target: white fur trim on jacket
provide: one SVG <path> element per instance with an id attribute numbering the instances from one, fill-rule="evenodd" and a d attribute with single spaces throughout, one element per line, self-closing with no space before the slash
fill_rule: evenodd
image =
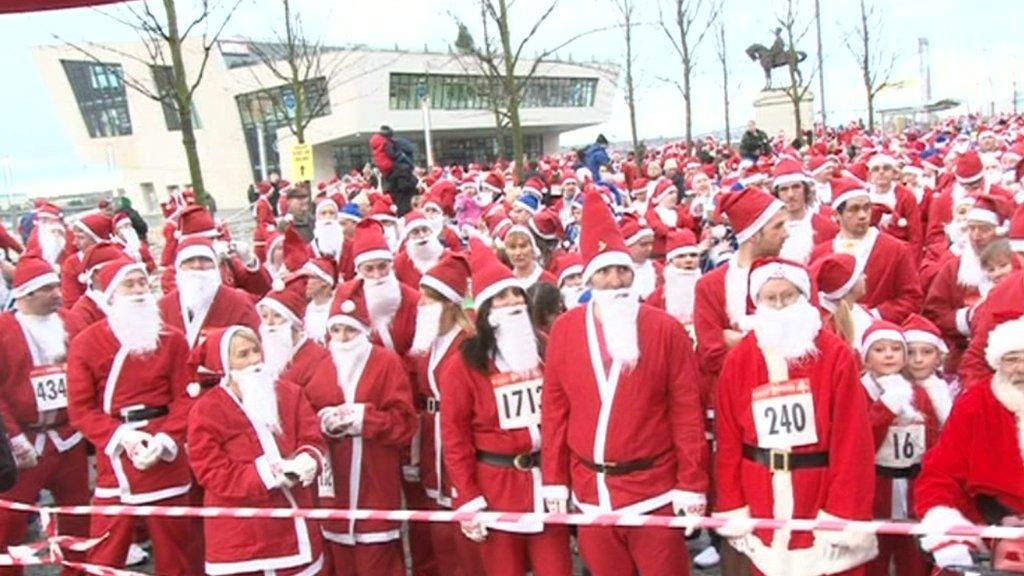
<path id="1" fill-rule="evenodd" d="M 977 548 L 981 542 L 976 538 L 946 535 L 942 533 L 954 527 L 961 526 L 970 526 L 974 525 L 963 514 L 954 508 L 943 506 L 937 506 L 928 510 L 920 523 L 936 533 L 921 537 L 921 545 L 927 551 L 931 551 L 945 544 L 956 542 L 964 543 Z"/>
<path id="2" fill-rule="evenodd" d="M 713 518 L 726 520 L 726 524 L 718 528 L 717 531 L 722 537 L 729 538 L 737 538 L 752 533 L 754 521 L 751 518 L 749 506 L 745 506 L 733 510 L 721 512 L 715 512 L 711 515 Z"/>
<path id="3" fill-rule="evenodd" d="M 999 362 L 1003 355 L 1010 352 L 1024 349 L 1024 317 L 1004 322 L 995 327 L 989 334 L 989 338 L 985 353 L 985 358 L 990 367 L 994 370 L 998 369 Z"/>

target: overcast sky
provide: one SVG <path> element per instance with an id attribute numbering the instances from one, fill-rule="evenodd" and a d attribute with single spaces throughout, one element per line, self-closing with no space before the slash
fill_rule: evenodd
<path id="1" fill-rule="evenodd" d="M 1017 28 L 1024 17 L 1024 3 L 1017 0 L 866 0 L 885 14 L 885 24 L 876 36 L 886 52 L 898 54 L 893 79 L 904 87 L 879 94 L 878 106 L 917 104 L 921 93 L 917 50 L 918 38 L 929 39 L 933 99 L 958 98 L 987 111 L 992 100 L 998 109 L 1008 109 L 1024 55 Z M 4 53 L 5 85 L 0 91 L 0 157 L 18 184 L 55 172 L 77 173 L 86 170 L 77 159 L 68 131 L 60 122 L 31 55 L 32 46 L 57 43 L 53 35 L 76 41 L 134 40 L 134 33 L 93 8 L 0 16 L 0 53 Z M 293 9 L 302 13 L 308 30 L 329 43 L 420 50 L 446 50 L 456 33 L 452 13 L 475 25 L 479 15 L 474 0 L 292 0 Z M 685 125 L 682 99 L 675 86 L 661 79 L 679 79 L 681 66 L 663 31 L 658 26 L 658 0 L 635 0 L 643 25 L 636 30 L 638 90 L 638 127 L 641 138 L 681 135 Z M 732 101 L 732 124 L 738 127 L 753 115 L 751 103 L 763 85 L 762 72 L 743 52 L 752 41 L 768 45 L 785 0 L 724 0 Z M 842 38 L 858 24 L 859 7 L 855 0 L 821 0 L 826 102 L 830 123 L 863 117 L 866 109 L 859 70 Z M 612 0 L 562 0 L 529 46 L 538 51 L 551 47 L 580 32 L 614 25 L 619 17 Z M 721 76 L 714 40 L 709 36 L 698 49 L 694 83 L 693 124 L 697 133 L 724 128 Z M 225 35 L 272 38 L 272 28 L 280 25 L 280 2 L 273 0 L 244 0 Z M 563 58 L 623 62 L 622 31 L 612 30 L 588 35 L 560 53 Z M 563 135 L 563 146 L 589 141 L 600 131 L 613 140 L 629 139 L 628 114 L 620 97 L 609 123 Z M 512 10 L 515 37 L 519 39 L 551 0 L 515 0 Z M 814 30 L 797 47 L 810 55 L 803 73 L 810 74 L 815 56 Z M 803 20 L 813 18 L 813 0 L 797 0 Z M 177 0 L 187 12 L 199 0 Z M 660 0 L 666 10 L 675 2 Z"/>

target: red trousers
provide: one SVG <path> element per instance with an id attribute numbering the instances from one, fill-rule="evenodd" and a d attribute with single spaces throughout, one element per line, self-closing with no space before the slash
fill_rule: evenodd
<path id="1" fill-rule="evenodd" d="M 194 549 L 191 540 L 203 535 L 193 529 L 194 523 L 192 518 L 144 517 L 152 540 L 156 574 L 163 576 L 189 576 L 202 574 L 200 567 L 202 559 L 192 558 L 189 551 Z M 93 515 L 89 532 L 93 538 L 106 535 L 104 539 L 88 552 L 88 562 L 118 568 L 124 568 L 127 551 L 134 538 L 136 517 L 130 516 L 115 516 Z M 188 494 L 151 503 L 158 506 L 187 506 L 191 504 Z M 93 504 L 99 506 L 121 504 L 118 500 L 95 498 Z"/>
<path id="2" fill-rule="evenodd" d="M 433 547 L 431 529 L 427 522 L 408 522 L 408 534 L 412 565 L 412 576 L 449 576 L 439 571 L 437 558 Z M 408 482 L 403 480 L 402 484 L 405 500 L 405 509 L 410 510 L 430 510 L 433 502 L 426 494 L 424 487 L 420 482 Z"/>
<path id="3" fill-rule="evenodd" d="M 530 569 L 535 576 L 570 576 L 573 571 L 570 547 L 569 531 L 567 526 L 546 526 L 543 532 L 536 534 L 522 534 L 489 529 L 487 538 L 482 545 L 483 562 L 487 576 L 525 576 Z"/>
<path id="4" fill-rule="evenodd" d="M 828 576 L 865 576 L 866 563 L 859 566 Z M 754 576 L 765 576 L 764 573 L 760 572 L 756 567 L 751 564 L 751 574 Z"/>
<path id="5" fill-rule="evenodd" d="M 459 523 L 433 522 L 427 524 L 430 529 L 432 545 L 436 558 L 439 573 L 446 576 L 473 576 L 485 573 L 479 544 L 471 541 L 462 534 Z M 432 502 L 428 509 L 437 510 L 445 509 Z"/>
<path id="6" fill-rule="evenodd" d="M 879 554 L 876 558 L 865 564 L 866 576 L 888 576 L 890 572 L 890 564 L 895 561 L 895 576 L 928 576 L 931 572 L 931 565 L 924 553 L 919 549 L 916 538 L 890 535 L 878 535 Z"/>
<path id="7" fill-rule="evenodd" d="M 406 576 L 404 557 L 404 552 L 401 540 L 396 540 L 391 542 L 376 544 L 359 544 L 352 546 L 344 545 L 329 541 L 325 541 L 326 547 L 330 550 L 335 576 Z"/>
<path id="8" fill-rule="evenodd" d="M 36 505 L 41 490 L 45 488 L 51 492 L 56 504 L 62 506 L 87 505 L 91 495 L 88 482 L 87 445 L 84 441 L 64 453 L 59 453 L 48 439 L 35 467 L 19 470 L 17 484 L 10 490 L 0 494 L 0 499 Z M 0 550 L 6 551 L 8 546 L 22 544 L 26 538 L 29 514 L 0 510 Z M 89 532 L 89 518 L 85 516 L 69 516 L 56 517 L 59 534 L 87 537 Z M 21 567 L 0 567 L 0 576 L 13 576 L 22 574 Z M 69 559 L 80 560 L 80 556 L 68 553 Z M 72 573 L 65 569 L 64 574 Z"/>
<path id="9" fill-rule="evenodd" d="M 587 566 L 595 576 L 630 576 L 640 573 L 644 576 L 688 576 L 690 572 L 690 561 L 683 530 L 663 528 L 609 527 L 579 526 L 578 539 L 580 551 Z M 654 515 L 672 515 L 671 506 L 666 506 L 650 513 Z"/>

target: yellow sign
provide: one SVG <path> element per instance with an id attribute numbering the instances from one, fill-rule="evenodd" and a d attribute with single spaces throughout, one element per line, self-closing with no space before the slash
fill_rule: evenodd
<path id="1" fill-rule="evenodd" d="M 314 171 L 313 148 L 310 144 L 296 144 L 292 149 L 292 179 L 298 181 L 307 181 L 313 179 Z"/>

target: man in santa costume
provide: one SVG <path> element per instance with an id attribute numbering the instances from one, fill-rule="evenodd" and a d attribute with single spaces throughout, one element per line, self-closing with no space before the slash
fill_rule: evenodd
<path id="1" fill-rule="evenodd" d="M 752 561 L 754 573 L 772 576 L 809 576 L 863 573 L 862 564 L 877 553 L 874 535 L 831 531 L 814 533 L 752 529 L 742 521 L 751 518 L 853 520 L 867 520 L 871 514 L 871 489 L 874 474 L 872 440 L 865 397 L 858 381 L 858 362 L 842 339 L 823 327 L 813 300 L 810 275 L 801 264 L 770 257 L 753 263 L 748 279 L 753 329 L 728 356 L 718 382 L 716 409 L 716 517 L 731 520 L 717 531 Z"/>
<path id="2" fill-rule="evenodd" d="M 343 509 L 399 509 L 402 504 L 402 455 L 418 426 L 409 378 L 401 359 L 393 352 L 370 341 L 371 327 L 369 314 L 363 300 L 356 298 L 357 283 L 347 283 L 339 288 L 328 323 L 330 338 L 328 345 L 331 361 L 321 366 L 304 391 L 319 416 L 320 430 L 328 440 L 336 505 Z M 340 576 L 382 575 L 405 576 L 405 568 L 400 525 L 395 521 L 328 520 L 323 526 L 323 534 L 330 547 L 336 574 Z"/>
<path id="3" fill-rule="evenodd" d="M 262 346 L 263 363 L 270 372 L 281 379 L 304 387 L 310 382 L 321 364 L 328 359 L 328 354 L 322 346 L 307 336 L 303 322 L 307 305 L 305 294 L 305 278 L 297 275 L 287 282 L 283 290 L 270 291 L 256 306 L 260 317 L 259 335 Z"/>
<path id="4" fill-rule="evenodd" d="M 190 346 L 180 332 L 163 324 L 143 266 L 126 258 L 106 264 L 99 274 L 109 303 L 108 318 L 85 329 L 71 344 L 68 360 L 68 412 L 72 423 L 97 449 L 97 478 L 93 501 L 94 505 L 147 504 L 162 506 L 188 505 L 191 476 L 184 446 L 186 423 L 191 402 L 185 390 L 190 377 L 187 367 Z M 158 574 L 178 575 L 199 574 L 198 558 L 190 557 L 194 523 L 191 519 L 154 516 L 145 519 L 154 549 L 156 568 Z M 89 562 L 119 568 L 124 566 L 136 523 L 134 516 L 95 516 L 91 520 L 91 535 L 103 539 L 87 553 Z"/>
<path id="5" fill-rule="evenodd" d="M 820 155 L 812 155 L 808 161 L 808 172 L 813 180 L 813 186 L 816 198 L 819 203 L 823 205 L 828 206 L 832 204 L 832 200 L 831 181 L 838 166 L 834 158 L 830 156 Z"/>
<path id="6" fill-rule="evenodd" d="M 258 331 L 259 319 L 251 299 L 245 292 L 223 285 L 221 273 L 217 266 L 217 256 L 211 242 L 204 238 L 191 238 L 178 245 L 175 261 L 177 287 L 159 300 L 161 316 L 168 325 L 183 332 L 190 347 L 196 346 L 203 331 L 211 328 L 235 325 L 244 325 Z"/>
<path id="7" fill-rule="evenodd" d="M 191 205 L 183 210 L 179 217 L 178 225 L 166 246 L 161 260 L 165 267 L 161 280 L 161 287 L 165 295 L 175 289 L 177 268 L 174 264 L 177 260 L 177 251 L 184 242 L 195 239 L 209 241 L 214 248 L 217 257 L 215 263 L 225 285 L 241 289 L 253 294 L 262 295 L 269 289 L 269 283 L 257 257 L 245 242 L 233 241 L 222 223 L 218 223 L 210 212 L 200 205 Z"/>
<path id="8" fill-rule="evenodd" d="M 898 168 L 896 159 L 887 153 L 882 152 L 874 155 L 867 162 L 870 175 L 870 197 L 873 204 L 880 207 L 884 213 L 879 224 L 879 229 L 907 243 L 915 260 L 919 259 L 924 243 L 924 223 L 914 194 L 898 183 Z"/>
<path id="9" fill-rule="evenodd" d="M 688 228 L 696 233 L 700 230 L 689 210 L 689 206 L 680 203 L 681 192 L 669 177 L 658 180 L 645 215 L 646 221 L 654 233 L 655 241 L 651 256 L 659 260 L 665 256 L 667 238 L 670 231 Z"/>
<path id="10" fill-rule="evenodd" d="M 783 202 L 789 218 L 787 222 L 788 236 L 780 252 L 781 257 L 804 264 L 808 262 L 814 246 L 821 242 L 834 237 L 838 231 L 838 227 L 829 215 L 822 212 L 816 204 L 813 190 L 800 162 L 790 158 L 783 158 L 774 168 L 772 187 L 773 194 Z"/>
<path id="11" fill-rule="evenodd" d="M 0 406 L 0 419 L 6 432 L 18 470 L 17 483 L 9 490 L 0 494 L 0 499 L 35 504 L 43 488 L 51 492 L 57 505 L 85 505 L 89 500 L 87 447 L 82 435 L 69 424 L 67 410 L 66 364 L 68 344 L 84 325 L 69 312 L 61 309 L 60 281 L 52 266 L 40 257 L 24 257 L 19 261 L 15 270 L 12 294 L 15 300 L 15 311 L 0 314 Z M 3 510 L 0 514 L 0 549 L 24 543 L 29 517 L 25 514 Z M 88 519 L 84 517 L 61 518 L 61 534 L 84 536 L 88 534 Z M 20 568 L 0 568 L 0 575 L 22 574 Z"/>
<path id="12" fill-rule="evenodd" d="M 983 164 L 977 152 L 969 151 L 957 159 L 954 171 L 955 179 L 952 184 L 941 191 L 940 195 L 931 202 L 925 241 L 927 248 L 939 254 L 943 253 L 948 246 L 945 226 L 953 220 L 955 206 L 961 202 L 964 197 L 990 195 L 1002 196 L 1009 200 L 1014 196 L 996 182 L 990 182 L 986 176 Z"/>
<path id="13" fill-rule="evenodd" d="M 125 253 L 134 260 L 145 264 L 148 273 L 152 274 L 157 269 L 148 242 L 145 238 L 140 238 L 132 223 L 131 219 L 126 212 L 119 212 L 111 218 L 113 232 L 111 236 L 111 240 L 122 247 Z"/>
<path id="14" fill-rule="evenodd" d="M 554 274 L 561 295 L 564 309 L 568 310 L 580 305 L 580 299 L 586 289 L 582 279 L 583 267 L 583 261 L 581 255 L 577 252 L 570 252 L 559 256 L 555 261 Z"/>
<path id="15" fill-rule="evenodd" d="M 982 547 L 978 539 L 940 534 L 954 527 L 980 524 L 997 525 L 1024 513 L 1024 489 L 1020 480 L 1024 475 L 1022 460 L 1024 445 L 1020 432 L 1024 411 L 1024 319 L 1015 316 L 999 317 L 990 333 L 984 353 L 987 364 L 994 373 L 980 378 L 959 397 L 938 442 L 926 455 L 914 491 L 915 509 L 924 524 L 936 532 L 921 539 L 922 548 L 931 552 L 938 567 L 973 565 L 971 551 Z M 996 542 L 993 556 L 996 571 L 1001 568 L 1000 561 L 1010 549 L 1019 556 L 1020 541 Z"/>
<path id="16" fill-rule="evenodd" d="M 583 278 L 593 291 L 589 303 L 562 314 L 553 326 L 547 350 L 542 403 L 543 496 L 550 512 L 565 512 L 570 498 L 584 513 L 634 513 L 703 515 L 709 486 L 703 417 L 697 363 L 684 327 L 662 311 L 641 304 L 631 287 L 633 280 L 632 260 L 608 207 L 597 191 L 590 191 L 584 205 L 581 246 L 585 264 Z M 690 573 L 683 532 L 651 529 L 580 527 L 579 544 L 586 563 L 596 576 L 641 572 L 646 575 Z M 579 352 L 589 350 L 589 355 L 581 367 Z"/>
<path id="17" fill-rule="evenodd" d="M 666 261 L 663 271 L 663 283 L 645 303 L 652 306 L 665 310 L 685 326 L 692 337 L 696 337 L 693 331 L 693 319 L 696 284 L 701 277 L 700 262 L 701 249 L 692 231 L 684 229 L 670 234 L 667 246 Z"/>
<path id="18" fill-rule="evenodd" d="M 853 255 L 857 260 L 857 270 L 867 276 L 867 292 L 860 301 L 874 316 L 897 323 L 902 322 L 906 316 L 919 310 L 923 299 L 914 258 L 909 245 L 871 226 L 872 201 L 869 192 L 856 180 L 848 178 L 838 178 L 832 181 L 832 188 L 835 195 L 833 205 L 839 215 L 840 232 L 834 239 L 817 245 L 812 255 L 812 263 L 832 253 L 844 253 Z"/>
<path id="19" fill-rule="evenodd" d="M 655 235 L 644 217 L 624 216 L 620 225 L 622 235 L 632 258 L 634 270 L 634 289 L 642 301 L 648 299 L 662 283 L 662 273 L 663 265 L 652 258 L 652 253 L 655 242 Z"/>
<path id="20" fill-rule="evenodd" d="M 344 229 L 339 218 L 339 213 L 345 199 L 341 194 L 318 197 L 315 204 L 313 238 L 309 243 L 310 248 L 316 257 L 333 259 L 336 263 L 340 261 L 345 250 L 345 238 Z"/>
<path id="21" fill-rule="evenodd" d="M 106 317 L 106 311 L 108 307 L 104 293 L 104 287 L 100 284 L 99 271 L 106 263 L 123 258 L 127 256 L 120 246 L 111 242 L 100 242 L 86 250 L 80 266 L 86 290 L 82 297 L 77 301 L 70 311 L 84 326 L 88 326 Z"/>
<path id="22" fill-rule="evenodd" d="M 59 270 L 64 260 L 72 254 L 75 248 L 73 235 L 65 226 L 60 208 L 50 202 L 38 200 L 33 210 L 35 217 L 35 225 L 26 243 L 26 253 L 43 258 L 52 265 L 55 269 Z"/>
<path id="23" fill-rule="evenodd" d="M 421 275 L 438 263 L 445 249 L 440 239 L 431 224 L 421 212 L 414 210 L 406 214 L 404 229 L 405 236 L 403 245 L 396 256 L 394 262 L 395 274 L 399 281 L 411 287 L 418 287 Z"/>
<path id="24" fill-rule="evenodd" d="M 79 278 L 81 271 L 81 264 L 86 250 L 97 243 L 103 241 L 109 241 L 112 233 L 112 223 L 111 218 L 102 212 L 97 211 L 85 215 L 74 221 L 71 227 L 76 249 L 61 264 L 61 289 L 64 307 L 69 310 L 84 293 L 86 289 L 85 285 Z"/>

